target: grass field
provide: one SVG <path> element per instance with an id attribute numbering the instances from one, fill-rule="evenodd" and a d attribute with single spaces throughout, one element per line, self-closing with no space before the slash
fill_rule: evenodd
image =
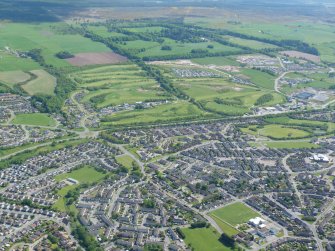
<path id="1" fill-rule="evenodd" d="M 38 113 L 34 113 L 32 114 L 22 114 L 16 115 L 16 116 L 11 122 L 11 123 L 16 124 L 24 125 L 41 126 L 45 126 L 52 127 L 56 125 L 56 122 L 47 114 Z"/>
<path id="2" fill-rule="evenodd" d="M 267 73 L 263 72 L 253 69 L 247 69 L 245 68 L 241 70 L 241 73 L 249 78 L 250 81 L 254 83 L 258 87 L 270 90 L 274 90 L 275 78 L 275 77 Z"/>
<path id="3" fill-rule="evenodd" d="M 220 234 L 216 232 L 215 228 L 209 227 L 211 228 L 200 228 L 196 229 L 184 228 L 182 230 L 186 237 L 184 240 L 186 244 L 191 246 L 195 251 L 230 251 L 234 249 L 232 249 L 223 245 L 223 243 L 219 241 L 220 237 Z"/>
<path id="4" fill-rule="evenodd" d="M 19 58 L 17 57 L 1 51 L 1 46 L 0 48 L 0 72 L 5 71 L 18 71 L 16 70 L 28 71 L 32 70 L 39 69 L 41 68 L 39 64 L 30 59 L 23 58 Z"/>
<path id="5" fill-rule="evenodd" d="M 105 175 L 97 171 L 93 168 L 88 166 L 86 166 L 79 169 L 72 171 L 68 173 L 61 174 L 55 177 L 56 182 L 57 181 L 61 181 L 65 179 L 70 178 L 77 180 L 81 184 L 85 183 L 86 184 L 91 184 L 95 182 L 97 182 L 101 180 L 105 177 Z M 79 184 L 75 185 L 70 185 L 66 186 L 61 189 L 57 193 L 60 197 L 53 206 L 54 209 L 64 212 L 66 211 L 66 206 L 65 195 L 71 190 L 75 189 L 78 185 Z"/>
<path id="6" fill-rule="evenodd" d="M 285 125 L 269 124 L 271 125 L 266 125 L 263 127 L 258 128 L 255 126 L 251 126 L 247 128 L 242 128 L 242 132 L 251 134 L 256 135 L 268 137 L 275 139 L 286 139 L 290 138 L 292 139 L 297 138 L 301 138 L 310 136 L 310 133 L 304 130 L 283 126 Z"/>
<path id="7" fill-rule="evenodd" d="M 228 57 L 205 57 L 203 58 L 196 58 L 191 60 L 192 62 L 203 65 L 211 65 L 211 64 L 219 66 L 227 66 L 225 65 L 234 66 L 238 66 L 241 64 L 232 58 Z"/>
<path id="8" fill-rule="evenodd" d="M 127 155 L 121 155 L 123 156 L 118 156 L 116 157 L 116 161 L 123 166 L 129 169 L 131 169 L 133 165 L 134 160 L 129 156 Z"/>
<path id="9" fill-rule="evenodd" d="M 105 118 L 105 122 L 101 122 L 103 126 L 122 126 L 134 124 L 156 123 L 160 122 L 161 123 L 175 121 L 180 121 L 196 119 L 204 119 L 207 117 L 212 117 L 214 116 L 201 110 L 196 106 L 188 102 L 184 101 L 175 102 L 154 107 L 149 109 L 129 111 L 125 112 L 121 112 Z"/>
<path id="10" fill-rule="evenodd" d="M 216 210 L 210 213 L 210 216 L 219 218 L 225 222 L 234 226 L 248 222 L 250 219 L 255 217 L 260 216 L 259 214 L 242 203 L 238 202 L 233 204 L 232 204 Z"/>
<path id="11" fill-rule="evenodd" d="M 223 37 L 229 41 L 229 42 L 243 46 L 249 47 L 250 48 L 258 50 L 259 49 L 273 49 L 280 48 L 274 45 L 261 42 L 260 42 L 253 40 L 242 39 L 237 37 L 225 36 Z"/>
<path id="12" fill-rule="evenodd" d="M 6 46 L 7 46 L 15 50 L 26 51 L 38 48 L 42 49 L 42 54 L 45 59 L 47 64 L 52 64 L 58 67 L 70 65 L 64 60 L 62 60 L 55 57 L 56 53 L 66 50 L 74 54 L 82 52 L 102 52 L 111 51 L 106 46 L 100 43 L 93 42 L 89 39 L 76 34 L 70 34 L 67 32 L 68 26 L 64 23 L 45 23 L 35 24 L 13 23 L 6 23 L 1 26 L 2 39 L 0 41 L 0 50 Z M 21 69 L 21 63 L 16 65 L 16 70 Z M 33 68 L 29 70 L 35 69 Z"/>
<path id="13" fill-rule="evenodd" d="M 57 79 L 53 76 L 51 75 L 47 72 L 43 70 L 35 70 L 30 72 L 38 77 L 37 78 L 33 80 L 30 81 L 22 86 L 23 89 L 30 95 L 41 94 L 54 95 L 54 91 L 57 83 Z"/>
<path id="14" fill-rule="evenodd" d="M 12 88 L 15 84 L 21 83 L 26 81 L 30 79 L 30 75 L 29 74 L 22 71 L 8 71 L 4 72 L 0 72 L 0 82 L 2 82 L 6 84 L 8 86 Z"/>
<path id="15" fill-rule="evenodd" d="M 273 100 L 262 105 L 265 106 L 270 106 L 284 102 L 284 97 L 272 91 L 265 89 L 260 89 L 256 87 L 241 85 L 229 82 L 226 78 L 189 78 L 187 79 L 174 79 L 174 85 L 202 104 L 203 106 L 211 111 L 231 115 L 243 115 L 250 112 L 252 107 L 254 107 L 258 98 L 265 94 L 270 93 L 274 96 Z M 223 102 L 217 101 L 219 98 Z"/>
<path id="16" fill-rule="evenodd" d="M 292 125 L 306 127 L 313 126 L 318 127 L 327 127 L 327 132 L 330 133 L 334 131 L 335 129 L 335 123 L 330 122 L 326 122 L 309 120 L 296 119 L 292 119 L 286 116 L 284 116 L 282 117 L 268 118 L 267 117 L 266 122 L 272 123 L 276 123 L 286 125 Z"/>
<path id="17" fill-rule="evenodd" d="M 286 141 L 280 142 L 272 141 L 274 142 L 268 141 L 270 142 L 264 142 L 264 144 L 270 148 L 274 148 L 297 149 L 304 149 L 302 148 L 311 149 L 315 149 L 321 147 L 318 145 L 314 144 L 307 141 Z"/>
<path id="18" fill-rule="evenodd" d="M 214 220 L 224 233 L 231 237 L 239 233 L 239 231 L 235 228 L 228 224 L 224 221 L 215 215 L 212 214 L 211 216 L 213 220 Z"/>

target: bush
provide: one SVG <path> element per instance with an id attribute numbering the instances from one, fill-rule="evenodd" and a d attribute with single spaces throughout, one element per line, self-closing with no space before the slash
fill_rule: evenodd
<path id="1" fill-rule="evenodd" d="M 64 59 L 73 58 L 74 56 L 74 55 L 67 51 L 62 51 L 57 53 L 56 52 L 55 56 L 60 59 Z"/>

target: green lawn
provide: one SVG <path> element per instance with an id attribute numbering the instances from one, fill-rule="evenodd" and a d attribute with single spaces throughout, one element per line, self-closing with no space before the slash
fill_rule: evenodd
<path id="1" fill-rule="evenodd" d="M 57 82 L 56 78 L 47 72 L 43 70 L 35 70 L 30 72 L 38 77 L 37 78 L 28 82 L 28 83 L 22 86 L 22 87 L 29 95 L 42 94 L 50 95 L 54 95 L 54 92 Z"/>
<path id="2" fill-rule="evenodd" d="M 72 171 L 68 173 L 61 174 L 55 177 L 56 182 L 57 181 L 61 181 L 65 179 L 70 178 L 77 180 L 81 184 L 83 183 L 87 184 L 91 184 L 95 182 L 101 181 L 105 176 L 106 175 L 102 173 L 97 171 L 93 168 L 88 166 L 86 166 L 79 169 Z M 53 206 L 54 209 L 59 210 L 63 212 L 67 211 L 66 204 L 65 195 L 71 190 L 75 189 L 79 184 L 75 184 L 77 185 L 69 185 L 64 187 L 57 192 L 57 193 L 60 197 L 55 203 Z"/>
<path id="3" fill-rule="evenodd" d="M 274 142 L 268 141 L 270 142 L 264 142 L 264 144 L 270 148 L 277 148 L 296 149 L 301 149 L 305 148 L 310 149 L 318 148 L 321 146 L 305 141 L 286 141 L 280 142 L 272 141 Z"/>
<path id="4" fill-rule="evenodd" d="M 309 132 L 302 129 L 298 129 L 284 126 L 285 125 L 272 124 L 268 125 L 262 126 L 258 128 L 255 126 L 251 126 L 247 128 L 241 128 L 242 132 L 251 134 L 256 135 L 268 137 L 275 139 L 286 139 L 290 138 L 291 139 L 308 137 L 310 134 Z"/>
<path id="5" fill-rule="evenodd" d="M 80 182 L 78 183 L 91 183 L 99 181 L 105 177 L 106 176 L 102 173 L 97 171 L 93 168 L 88 166 L 85 166 L 85 167 L 72 171 L 69 173 L 67 173 L 61 174 L 55 177 L 55 180 L 60 181 L 69 178 L 75 179 L 76 180 Z"/>
<path id="6" fill-rule="evenodd" d="M 52 127 L 56 125 L 56 122 L 47 114 L 37 113 L 33 113 L 31 114 L 18 114 L 11 122 L 11 123 L 16 124 L 28 125 L 39 126 L 47 126 Z"/>
<path id="7" fill-rule="evenodd" d="M 183 228 L 182 230 L 186 237 L 184 240 L 187 245 L 191 245 L 192 248 L 196 251 L 230 251 L 234 249 L 225 246 L 223 243 L 219 241 L 220 237 L 220 235 L 214 228 L 210 227 L 211 228 L 196 228 L 198 229 Z"/>
<path id="8" fill-rule="evenodd" d="M 259 214 L 242 203 L 238 202 L 233 204 L 232 204 L 216 210 L 210 213 L 211 216 L 215 216 L 230 224 L 234 226 L 248 222 L 250 219 L 255 217 L 260 216 Z"/>
<path id="9" fill-rule="evenodd" d="M 219 66 L 227 66 L 225 65 L 234 66 L 239 66 L 240 64 L 240 63 L 233 59 L 228 57 L 206 57 L 202 58 L 196 58 L 191 60 L 192 62 L 203 65 L 211 65 L 211 64 Z"/>
<path id="10" fill-rule="evenodd" d="M 239 233 L 239 231 L 225 222 L 221 219 L 220 218 L 213 214 L 211 214 L 211 216 L 213 219 L 221 229 L 223 232 L 229 236 L 233 236 Z"/>
<path id="11" fill-rule="evenodd" d="M 127 155 L 124 155 L 116 157 L 116 161 L 120 164 L 129 169 L 131 169 L 133 165 L 134 160 L 129 156 Z"/>

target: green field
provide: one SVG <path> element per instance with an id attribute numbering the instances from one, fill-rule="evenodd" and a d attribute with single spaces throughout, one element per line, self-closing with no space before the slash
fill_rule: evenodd
<path id="1" fill-rule="evenodd" d="M 30 79 L 31 77 L 28 73 L 21 71 L 7 71 L 5 72 L 0 72 L 0 82 L 2 82 L 4 83 L 11 88 L 13 88 L 15 84 L 22 83 Z"/>
<path id="2" fill-rule="evenodd" d="M 240 224 L 246 223 L 252 218 L 254 218 L 260 216 L 259 214 L 242 203 L 238 202 L 233 204 L 232 204 L 216 210 L 210 213 L 210 216 L 213 216 L 218 218 L 231 225 L 236 226 Z"/>
<path id="3" fill-rule="evenodd" d="M 258 50 L 259 49 L 275 49 L 280 48 L 276 46 L 271 44 L 260 42 L 253 40 L 242 39 L 237 37 L 228 36 L 224 36 L 224 38 L 228 40 L 229 42 L 243 46 L 245 46 L 254 49 Z"/>
<path id="4" fill-rule="evenodd" d="M 61 174 L 55 177 L 56 182 L 57 181 L 61 181 L 65 179 L 70 178 L 77 180 L 80 183 L 93 183 L 99 181 L 105 177 L 106 176 L 102 173 L 97 171 L 93 168 L 88 166 L 86 166 L 79 169 L 74 170 L 68 173 Z"/>
<path id="5" fill-rule="evenodd" d="M 126 103 L 131 104 L 138 102 L 142 102 L 146 100 L 160 100 L 170 98 L 170 95 L 163 90 L 153 79 L 146 77 L 144 72 L 137 66 L 133 64 L 121 64 L 119 65 L 105 66 L 93 68 L 73 73 L 72 76 L 80 85 L 88 91 L 83 100 L 83 102 L 91 102 L 98 108 L 109 106 L 121 105 Z"/>
<path id="6" fill-rule="evenodd" d="M 41 68 L 38 63 L 37 63 L 30 59 L 24 58 L 19 58 L 15 56 L 1 51 L 1 46 L 0 49 L 0 72 L 5 71 L 15 71 L 19 70 L 28 71 L 32 70 L 39 69 Z"/>
<path id="7" fill-rule="evenodd" d="M 79 169 L 72 171 L 68 173 L 61 174 L 55 177 L 56 182 L 57 181 L 61 181 L 70 178 L 77 180 L 79 184 L 66 186 L 59 190 L 57 193 L 60 197 L 53 206 L 54 209 L 64 212 L 66 211 L 66 204 L 65 197 L 67 193 L 71 190 L 75 189 L 78 185 L 83 183 L 87 184 L 91 184 L 95 182 L 101 181 L 105 176 L 105 175 L 97 171 L 93 168 L 88 166 L 86 166 Z"/>
<path id="8" fill-rule="evenodd" d="M 30 72 L 35 75 L 37 79 L 34 79 L 23 85 L 22 86 L 23 89 L 30 95 L 43 94 L 50 95 L 54 95 L 54 91 L 57 83 L 57 79 L 53 76 L 51 75 L 47 72 L 43 70 L 35 70 Z"/>
<path id="9" fill-rule="evenodd" d="M 129 156 L 127 155 L 121 155 L 123 156 L 118 156 L 116 157 L 116 161 L 123 166 L 129 169 L 131 169 L 133 165 L 134 160 Z"/>
<path id="10" fill-rule="evenodd" d="M 273 100 L 262 105 L 263 106 L 270 106 L 284 102 L 284 97 L 272 91 L 264 89 L 261 90 L 255 87 L 236 84 L 230 82 L 225 78 L 190 78 L 186 79 L 174 79 L 174 85 L 199 102 L 206 108 L 213 112 L 221 113 L 229 115 L 243 115 L 250 112 L 252 107 L 254 107 L 257 99 L 266 94 L 270 93 L 274 96 Z"/>
<path id="11" fill-rule="evenodd" d="M 224 233 L 231 237 L 239 233 L 239 231 L 235 228 L 228 224 L 224 221 L 215 215 L 211 214 L 211 216 L 212 218 L 221 229 Z"/>
<path id="12" fill-rule="evenodd" d="M 269 137 L 275 139 L 285 139 L 292 138 L 290 139 L 298 138 L 302 138 L 307 137 L 311 135 L 309 132 L 302 129 L 298 129 L 284 126 L 284 125 L 271 124 L 269 125 L 262 126 L 257 128 L 256 126 L 250 126 L 247 128 L 242 128 L 242 132 L 260 136 Z"/>
<path id="13" fill-rule="evenodd" d="M 18 114 L 10 123 L 23 125 L 42 126 L 52 127 L 56 126 L 56 122 L 47 114 L 38 113 L 35 113 L 31 114 Z"/>
<path id="14" fill-rule="evenodd" d="M 59 59 L 55 57 L 56 53 L 66 50 L 74 54 L 84 52 L 102 52 L 111 51 L 106 46 L 100 43 L 93 42 L 89 39 L 77 34 L 70 34 L 68 27 L 65 23 L 45 23 L 35 24 L 13 23 L 4 23 L 1 27 L 2 38 L 0 41 L 0 48 L 1 50 L 6 46 L 12 49 L 22 51 L 27 51 L 33 49 L 42 49 L 42 56 L 44 57 L 47 64 L 51 64 L 58 67 L 65 66 L 69 66 L 69 64 L 64 60 Z M 30 66 L 22 68 L 23 62 L 28 61 L 25 59 L 18 59 L 16 65 L 12 60 L 11 69 L 5 69 L 8 70 L 32 70 L 40 67 L 33 67 L 36 63 L 29 62 Z"/>
<path id="15" fill-rule="evenodd" d="M 312 149 L 319 148 L 320 146 L 309 142 L 307 141 L 284 141 L 282 142 L 270 141 L 268 142 L 264 142 L 265 145 L 270 148 L 289 149 L 301 149 L 305 148 L 308 149 Z"/>
<path id="16" fill-rule="evenodd" d="M 188 102 L 184 101 L 180 101 L 162 105 L 149 109 L 122 112 L 106 117 L 102 123 L 102 126 L 121 126 L 141 124 L 150 123 L 165 123 L 173 121 L 177 122 L 180 121 L 196 119 L 204 119 L 207 117 L 213 117 L 212 115 L 201 110 L 196 106 Z"/>
<path id="17" fill-rule="evenodd" d="M 235 60 L 235 59 L 228 57 L 206 57 L 202 58 L 197 58 L 190 60 L 193 62 L 202 65 L 209 65 L 226 66 L 240 66 L 240 63 Z"/>
<path id="18" fill-rule="evenodd" d="M 220 235 L 214 228 L 210 227 L 211 228 L 196 228 L 198 229 L 183 228 L 182 231 L 185 235 L 186 237 L 184 240 L 186 244 L 191 246 L 195 251 L 230 251 L 234 249 L 232 249 L 223 245 L 223 243 L 219 241 L 220 237 Z"/>
<path id="19" fill-rule="evenodd" d="M 335 129 L 335 123 L 329 122 L 316 121 L 310 120 L 294 119 L 284 116 L 282 117 L 268 118 L 265 120 L 266 122 L 279 124 L 288 125 L 298 126 L 305 127 L 318 127 L 322 128 L 323 127 L 327 127 L 326 132 L 329 133 L 333 132 Z"/>

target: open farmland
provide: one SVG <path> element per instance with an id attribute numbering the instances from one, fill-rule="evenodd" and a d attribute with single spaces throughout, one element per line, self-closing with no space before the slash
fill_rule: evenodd
<path id="1" fill-rule="evenodd" d="M 57 79 L 44 70 L 35 70 L 30 72 L 37 77 L 23 85 L 22 86 L 22 87 L 27 93 L 31 95 L 40 94 L 54 95 L 54 91 L 57 83 Z"/>
<path id="2" fill-rule="evenodd" d="M 84 97 L 83 102 L 91 102 L 98 108 L 120 105 L 125 103 L 132 104 L 138 102 L 142 102 L 146 100 L 163 100 L 171 97 L 152 79 L 146 77 L 144 72 L 137 66 L 133 64 L 121 64 L 119 65 L 98 67 L 77 72 L 72 74 L 76 81 L 79 82 L 81 87 L 85 88 L 89 92 Z"/>
<path id="3" fill-rule="evenodd" d="M 127 61 L 127 58 L 115 53 L 111 52 L 107 52 L 103 53 L 81 53 L 77 54 L 72 58 L 66 60 L 72 65 L 77 66 L 95 65 L 102 64 L 114 64 L 123 62 Z"/>
<path id="4" fill-rule="evenodd" d="M 21 71 L 8 71 L 6 72 L 0 72 L 0 82 L 2 82 L 9 86 L 9 87 L 13 87 L 15 84 L 22 83 L 30 79 L 31 77 L 28 73 Z"/>
<path id="5" fill-rule="evenodd" d="M 59 67 L 64 66 L 69 66 L 69 63 L 56 57 L 55 54 L 65 50 L 74 54 L 88 52 L 110 52 L 110 49 L 101 43 L 93 42 L 89 39 L 82 36 L 72 31 L 69 26 L 63 23 L 49 23 L 33 24 L 11 23 L 1 26 L 1 33 L 3 37 L 0 42 L 0 49 L 7 47 L 14 50 L 23 51 L 28 51 L 34 49 L 41 49 L 41 53 L 47 64 L 52 64 Z M 15 59 L 18 61 L 16 70 L 21 70 L 21 62 L 30 60 L 26 59 Z M 39 68 L 37 64 L 32 62 L 31 65 L 35 65 L 36 65 L 35 69 Z M 34 70 L 33 66 L 28 69 L 30 70 Z M 12 68 L 16 64 L 11 64 Z M 22 70 L 26 70 L 27 68 L 22 68 Z"/>
<path id="6" fill-rule="evenodd" d="M 41 68 L 39 64 L 31 59 L 25 58 L 21 58 L 5 52 L 4 53 L 0 47 L 0 72 L 5 71 L 15 71 L 19 70 L 26 71 L 39 69 Z"/>

